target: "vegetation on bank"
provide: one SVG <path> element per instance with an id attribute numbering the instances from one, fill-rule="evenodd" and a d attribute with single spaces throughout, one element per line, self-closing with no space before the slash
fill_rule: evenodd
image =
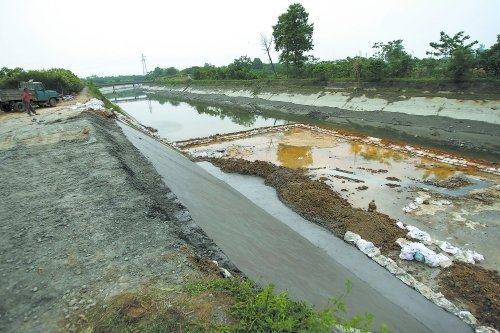
<path id="1" fill-rule="evenodd" d="M 429 57 L 420 59 L 411 55 L 405 48 L 402 39 L 384 42 L 375 42 L 373 46 L 374 53 L 371 57 L 359 55 L 336 60 L 320 60 L 310 53 L 314 49 L 313 40 L 314 24 L 309 22 L 309 14 L 300 3 L 290 4 L 287 11 L 278 17 L 278 21 L 273 27 L 272 37 L 261 35 L 261 43 L 270 63 L 266 64 L 259 58 L 252 59 L 244 55 L 236 59 L 229 65 L 219 67 L 206 63 L 202 66 L 195 66 L 179 70 L 174 67 L 156 68 L 143 76 L 129 77 L 108 77 L 104 78 L 92 77 L 86 79 L 101 83 L 141 80 L 157 81 L 166 78 L 187 77 L 191 80 L 243 80 L 306 79 L 320 81 L 383 82 L 397 80 L 422 80 L 427 82 L 440 81 L 459 83 L 474 81 L 500 84 L 500 35 L 497 35 L 497 42 L 488 49 L 463 31 L 450 35 L 442 31 L 439 36 L 439 40 L 429 42 L 429 49 L 426 53 Z M 278 62 L 274 63 L 269 51 L 273 47 L 279 54 Z"/>
<path id="2" fill-rule="evenodd" d="M 227 66 L 218 67 L 208 64 L 187 68 L 180 71 L 170 68 L 164 69 L 157 67 L 144 77 L 148 80 L 157 80 L 165 77 L 170 78 L 187 75 L 194 80 L 246 80 L 265 79 L 269 80 L 280 79 L 307 79 L 319 81 L 382 82 L 398 80 L 431 82 L 436 81 L 455 83 L 471 82 L 500 82 L 500 34 L 496 43 L 489 50 L 482 47 L 475 49 L 471 45 L 465 43 L 469 36 L 464 36 L 462 31 L 451 37 L 445 34 L 441 36 L 442 43 L 430 43 L 442 51 L 429 51 L 433 57 L 420 59 L 412 56 L 405 50 L 402 40 L 390 41 L 386 43 L 375 43 L 374 48 L 377 52 L 371 57 L 356 56 L 338 60 L 321 61 L 312 57 L 302 63 L 294 64 L 279 62 L 275 64 L 265 64 L 258 58 L 251 59 L 246 56 L 242 56 Z"/>
<path id="3" fill-rule="evenodd" d="M 370 329 L 373 317 L 369 314 L 352 318 L 348 320 L 344 319 L 345 309 L 343 301 L 352 286 L 346 282 L 346 290 L 339 298 L 333 299 L 330 306 L 325 310 L 317 311 L 303 302 L 290 299 L 286 292 L 276 293 L 272 284 L 260 289 L 250 281 L 239 278 L 223 279 L 214 277 L 192 281 L 181 290 L 168 289 L 146 289 L 133 293 L 124 293 L 115 297 L 106 305 L 102 304 L 80 316 L 76 327 L 78 331 L 88 333 L 113 332 L 202 332 L 250 333 L 289 332 L 329 332 L 341 326 L 346 329 L 357 328 L 363 331 Z M 386 325 L 380 325 L 381 332 L 388 332 Z"/>
<path id="4" fill-rule="evenodd" d="M 44 83 L 46 89 L 54 90 L 58 92 L 62 95 L 72 94 L 80 92 L 84 86 L 84 82 L 69 70 L 60 68 L 56 68 L 45 70 L 25 70 L 19 67 L 12 69 L 6 67 L 0 68 L 0 89 L 5 89 L 10 88 L 14 89 L 19 87 L 19 82 L 32 80 Z"/>

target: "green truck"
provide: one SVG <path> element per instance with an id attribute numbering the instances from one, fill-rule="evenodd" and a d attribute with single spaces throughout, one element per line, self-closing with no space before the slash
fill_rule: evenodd
<path id="1" fill-rule="evenodd" d="M 22 102 L 21 95 L 24 88 L 28 88 L 32 99 L 32 103 L 36 104 L 40 106 L 44 105 L 55 106 L 60 97 L 60 95 L 55 91 L 46 89 L 42 82 L 37 82 L 30 81 L 26 82 L 19 82 L 19 89 L 0 89 L 0 108 L 4 111 L 24 111 L 24 105 Z"/>

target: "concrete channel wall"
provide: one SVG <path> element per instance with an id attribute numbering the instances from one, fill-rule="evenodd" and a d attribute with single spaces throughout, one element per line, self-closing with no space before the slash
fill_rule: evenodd
<path id="1" fill-rule="evenodd" d="M 375 111 L 396 112 L 422 116 L 437 116 L 480 121 L 493 124 L 500 124 L 500 100 L 485 100 L 459 99 L 440 97 L 406 97 L 403 92 L 395 101 L 389 101 L 380 97 L 371 98 L 365 95 L 354 97 L 349 93 L 340 91 L 331 91 L 327 90 L 310 94 L 285 92 L 275 93 L 265 91 L 257 93 L 243 89 L 238 90 L 227 88 L 173 87 L 147 87 L 150 91 L 163 91 L 167 90 L 186 93 L 201 94 L 225 95 L 231 97 L 258 98 L 271 101 L 292 103 L 300 105 L 332 107 L 352 111 Z"/>

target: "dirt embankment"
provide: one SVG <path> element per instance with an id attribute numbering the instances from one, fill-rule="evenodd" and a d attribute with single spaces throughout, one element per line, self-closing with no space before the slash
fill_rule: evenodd
<path id="1" fill-rule="evenodd" d="M 84 112 L 72 110 L 67 107 L 38 109 L 39 116 L 32 118 L 23 113 L 0 113 L 0 191 L 2 198 L 0 213 L 0 271 L 1 275 L 0 304 L 0 332 L 39 332 L 70 331 L 71 325 L 65 319 L 75 318 L 101 301 L 119 293 L 157 284 L 174 290 L 202 272 L 191 257 L 207 257 L 217 260 L 225 267 L 236 270 L 213 242 L 193 223 L 187 210 L 180 204 L 175 195 L 166 187 L 153 167 L 125 137 L 113 119 L 105 112 Z"/>

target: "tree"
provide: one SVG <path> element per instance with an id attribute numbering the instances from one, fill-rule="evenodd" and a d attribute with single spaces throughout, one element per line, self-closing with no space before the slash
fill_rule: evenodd
<path id="1" fill-rule="evenodd" d="M 411 56 L 406 52 L 402 44 L 403 40 L 399 40 L 389 41 L 388 43 L 384 43 L 380 42 L 374 44 L 373 48 L 378 49 L 374 56 L 379 58 L 386 62 L 387 66 L 387 71 L 388 76 L 393 77 L 407 77 L 411 72 L 413 65 L 413 60 Z"/>
<path id="2" fill-rule="evenodd" d="M 418 59 L 414 59 L 414 69 L 411 76 L 418 77 L 430 77 L 435 78 L 440 77 L 444 70 L 443 65 L 443 61 L 439 59 L 428 57 L 429 58 Z"/>
<path id="3" fill-rule="evenodd" d="M 234 62 L 228 66 L 227 74 L 229 79 L 255 79 L 255 74 L 251 72 L 253 64 L 252 60 L 247 56 L 242 56 L 239 58 L 234 60 Z"/>
<path id="4" fill-rule="evenodd" d="M 308 24 L 308 17 L 309 15 L 301 4 L 296 3 L 289 6 L 287 12 L 280 15 L 277 24 L 273 26 L 273 34 L 276 51 L 280 52 L 279 59 L 286 65 L 287 73 L 291 63 L 297 71 L 302 67 L 308 58 L 304 53 L 313 49 L 312 35 L 314 28 L 314 24 Z"/>
<path id="5" fill-rule="evenodd" d="M 488 74 L 493 75 L 500 78 L 500 33 L 497 37 L 497 42 L 493 45 L 492 45 L 490 49 L 485 50 L 479 54 L 480 64 Z"/>
<path id="6" fill-rule="evenodd" d="M 455 49 L 453 53 L 449 64 L 447 68 L 447 71 L 452 78 L 456 82 L 462 82 L 466 80 L 469 76 L 470 70 L 473 66 L 474 60 L 473 56 L 471 52 L 465 48 L 460 47 Z"/>
<path id="7" fill-rule="evenodd" d="M 167 76 L 175 76 L 179 71 L 174 67 L 168 67 L 170 68 L 166 68 L 164 71 Z"/>
<path id="8" fill-rule="evenodd" d="M 270 51 L 272 43 L 272 39 L 273 38 L 269 39 L 265 35 L 261 34 L 261 43 L 268 56 L 275 78 L 277 78 L 277 75 L 275 67 L 270 54 Z"/>
<path id="9" fill-rule="evenodd" d="M 361 68 L 361 75 L 364 80 L 371 81 L 380 81 L 384 78 L 386 70 L 386 63 L 382 59 L 378 58 L 366 58 L 362 60 L 363 64 Z"/>
<path id="10" fill-rule="evenodd" d="M 321 81 L 326 81 L 333 76 L 334 67 L 335 67 L 333 63 L 329 61 L 324 61 L 326 62 L 321 62 L 314 65 L 313 64 L 312 73 L 314 77 Z"/>
<path id="11" fill-rule="evenodd" d="M 479 42 L 477 41 L 466 43 L 470 39 L 470 35 L 464 35 L 464 31 L 460 31 L 452 37 L 443 32 L 440 33 L 440 42 L 431 42 L 430 45 L 434 50 L 425 53 L 436 56 L 441 56 L 449 60 L 446 72 L 457 82 L 462 82 L 467 78 L 470 70 L 474 64 L 473 50 L 472 47 Z"/>
<path id="12" fill-rule="evenodd" d="M 426 54 L 435 56 L 452 57 L 456 49 L 461 48 L 472 51 L 473 46 L 479 42 L 477 40 L 465 45 L 465 42 L 470 39 L 470 35 L 464 35 L 464 31 L 459 32 L 452 37 L 451 37 L 442 31 L 440 34 L 440 42 L 431 42 L 430 46 L 436 50 L 432 51 L 427 51 Z"/>
<path id="13" fill-rule="evenodd" d="M 254 58 L 252 64 L 252 68 L 255 70 L 262 70 L 264 66 L 264 65 L 260 58 Z"/>

